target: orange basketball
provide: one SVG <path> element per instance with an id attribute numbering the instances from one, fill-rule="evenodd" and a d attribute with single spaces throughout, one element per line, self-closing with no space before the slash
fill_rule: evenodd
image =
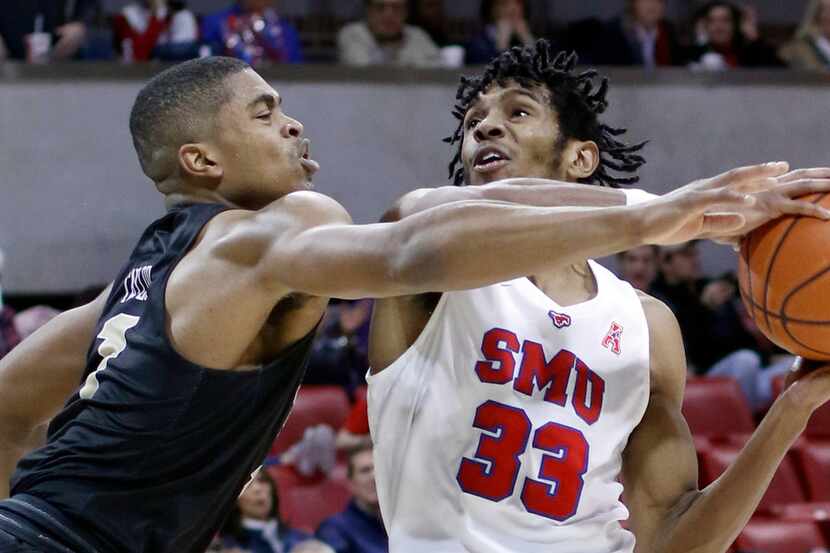
<path id="1" fill-rule="evenodd" d="M 799 216 L 784 216 L 760 227 L 745 238 L 742 245 L 739 272 L 740 291 L 745 306 L 759 328 L 773 342 L 792 353 L 816 360 L 830 360 L 830 224 L 819 219 Z M 830 195 L 824 193 L 805 196 L 805 200 L 830 208 Z"/>

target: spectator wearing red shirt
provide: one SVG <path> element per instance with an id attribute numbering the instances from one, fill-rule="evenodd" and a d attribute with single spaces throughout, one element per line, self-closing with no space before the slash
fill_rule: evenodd
<path id="1" fill-rule="evenodd" d="M 198 24 L 195 15 L 184 7 L 184 3 L 164 0 L 146 0 L 141 2 L 128 4 L 112 21 L 117 45 L 126 61 L 146 61 L 152 59 L 171 61 L 188 59 L 198 56 Z"/>
<path id="2" fill-rule="evenodd" d="M 336 439 L 336 449 L 349 452 L 354 451 L 371 446 L 371 441 L 368 418 L 368 411 L 367 400 L 365 395 L 358 398 L 348 416 L 343 426 L 338 432 Z"/>

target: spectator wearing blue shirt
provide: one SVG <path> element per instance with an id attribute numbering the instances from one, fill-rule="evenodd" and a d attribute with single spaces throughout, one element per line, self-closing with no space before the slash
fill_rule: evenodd
<path id="1" fill-rule="evenodd" d="M 308 539 L 309 535 L 289 527 L 279 517 L 279 499 L 276 483 L 266 471 L 260 470 L 239 497 L 236 505 L 228 517 L 221 531 L 222 544 L 228 549 L 238 548 L 248 553 L 287 553 L 297 544 Z"/>
<path id="2" fill-rule="evenodd" d="M 374 466 L 371 446 L 353 451 L 349 456 L 348 475 L 353 498 L 344 511 L 325 520 L 320 525 L 316 534 L 317 538 L 329 544 L 338 553 L 388 553 L 388 537 L 381 518 L 374 474 Z"/>
<path id="3" fill-rule="evenodd" d="M 257 64 L 263 62 L 290 63 L 301 63 L 303 59 L 298 31 L 292 25 L 279 17 L 270 0 L 241 0 L 223 11 L 206 16 L 202 23 L 202 38 L 204 43 L 210 47 L 212 55 L 224 55 L 239 58 L 251 64 Z"/>

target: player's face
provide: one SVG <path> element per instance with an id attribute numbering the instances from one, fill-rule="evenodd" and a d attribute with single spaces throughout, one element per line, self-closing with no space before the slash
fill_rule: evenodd
<path id="1" fill-rule="evenodd" d="M 654 247 L 646 245 L 626 251 L 620 257 L 620 267 L 621 277 L 630 283 L 636 288 L 643 291 L 647 291 L 657 274 L 657 257 Z"/>
<path id="2" fill-rule="evenodd" d="M 658 24 L 664 16 L 665 10 L 665 0 L 633 0 L 632 5 L 631 4 L 634 19 L 643 25 L 648 27 L 652 27 Z"/>
<path id="3" fill-rule="evenodd" d="M 711 43 L 717 46 L 726 46 L 730 45 L 733 39 L 733 22 L 731 10 L 724 6 L 717 6 L 711 9 L 706 20 L 706 31 Z"/>
<path id="4" fill-rule="evenodd" d="M 245 489 L 238 499 L 239 509 L 244 517 L 251 518 L 258 520 L 267 520 L 272 510 L 272 502 L 270 482 L 263 478 L 255 478 Z"/>
<path id="5" fill-rule="evenodd" d="M 231 98 L 218 113 L 212 140 L 219 152 L 218 162 L 222 169 L 222 188 L 230 198 L 245 206 L 262 206 L 289 192 L 309 188 L 311 178 L 318 168 L 317 164 L 309 158 L 310 141 L 303 137 L 303 124 L 283 113 L 281 96 L 255 72 L 249 69 L 236 74 L 229 78 L 228 86 L 232 92 Z"/>
<path id="6" fill-rule="evenodd" d="M 462 149 L 462 159 L 469 184 L 476 185 L 512 177 L 558 178 L 559 159 L 554 159 L 559 135 L 558 117 L 550 104 L 549 93 L 542 87 L 526 88 L 510 83 L 505 87 L 494 85 L 480 95 L 467 112 L 464 121 L 464 135 Z"/>
<path id="7" fill-rule="evenodd" d="M 373 457 L 371 450 L 366 450 L 358 453 L 351 458 L 352 468 L 352 475 L 350 481 L 350 487 L 353 494 L 357 500 L 372 506 L 377 506 L 378 500 L 375 481 Z"/>

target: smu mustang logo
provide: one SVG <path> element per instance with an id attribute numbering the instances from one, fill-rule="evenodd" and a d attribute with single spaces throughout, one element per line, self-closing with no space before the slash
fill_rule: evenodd
<path id="1" fill-rule="evenodd" d="M 570 326 L 572 321 L 570 316 L 566 314 L 562 313 L 558 313 L 552 310 L 548 314 L 552 321 L 555 327 L 559 329 Z"/>
<path id="2" fill-rule="evenodd" d="M 608 349 L 618 355 L 621 353 L 621 336 L 624 328 L 617 322 L 612 322 L 611 326 L 608 332 L 605 336 L 602 342 L 602 346 Z"/>

